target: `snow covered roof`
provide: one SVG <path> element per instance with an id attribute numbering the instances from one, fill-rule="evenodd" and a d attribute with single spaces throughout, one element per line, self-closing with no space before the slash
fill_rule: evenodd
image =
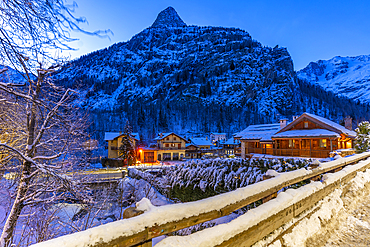
<path id="1" fill-rule="evenodd" d="M 121 135 L 123 135 L 123 133 L 117 132 L 105 132 L 105 136 L 104 140 L 106 141 L 110 141 L 115 139 L 119 137 Z M 131 133 L 131 135 L 134 139 L 139 140 L 140 140 L 140 138 L 139 133 Z"/>
<path id="2" fill-rule="evenodd" d="M 185 146 L 186 148 L 192 146 L 199 148 L 200 147 L 192 143 L 186 143 Z"/>
<path id="3" fill-rule="evenodd" d="M 345 127 L 338 124 L 330 120 L 323 117 L 318 116 L 314 114 L 308 113 L 303 113 L 303 114 L 285 127 L 280 130 L 281 133 L 285 132 L 292 128 L 296 123 L 301 121 L 303 117 L 306 117 L 317 123 L 322 125 L 323 127 L 327 126 L 337 133 L 342 133 L 346 135 L 351 137 L 355 137 L 356 136 L 356 132 L 345 128 Z M 316 131 L 319 129 L 315 129 Z"/>
<path id="4" fill-rule="evenodd" d="M 113 140 L 119 136 L 119 135 L 123 133 L 115 132 L 105 132 L 105 136 L 104 140 L 106 141 Z"/>
<path id="5" fill-rule="evenodd" d="M 349 136 L 355 137 L 356 136 L 356 132 L 348 129 L 341 125 L 325 118 L 309 113 L 303 113 L 306 114 L 306 115 L 316 119 L 323 123 L 341 131 L 343 133 Z"/>
<path id="6" fill-rule="evenodd" d="M 213 134 L 214 135 L 226 135 L 226 133 L 218 133 L 212 132 L 211 135 Z"/>
<path id="7" fill-rule="evenodd" d="M 184 140 L 187 142 L 187 140 L 183 137 L 173 132 L 169 132 L 171 133 L 162 133 L 162 137 L 159 136 L 159 135 L 155 138 L 153 139 L 156 140 L 161 140 L 171 135 L 171 134 L 175 135 Z"/>
<path id="8" fill-rule="evenodd" d="M 236 139 L 235 141 L 233 137 L 229 138 L 228 140 L 224 140 L 220 142 L 220 144 L 231 145 L 238 145 L 239 143 Z"/>
<path id="9" fill-rule="evenodd" d="M 340 135 L 338 133 L 324 129 L 308 129 L 306 130 L 290 130 L 282 132 L 272 136 L 274 138 L 284 138 L 303 137 L 340 137 Z"/>
<path id="10" fill-rule="evenodd" d="M 235 137 L 244 140 L 253 140 L 268 141 L 272 141 L 271 137 L 277 132 L 280 130 L 280 123 L 276 123 L 278 124 L 269 124 L 251 125 L 242 131 L 238 133 Z"/>
<path id="11" fill-rule="evenodd" d="M 131 136 L 137 140 L 140 140 L 140 136 L 139 133 L 131 133 Z"/>
<path id="12" fill-rule="evenodd" d="M 195 144 L 193 145 L 202 146 L 209 146 L 213 145 L 211 141 L 206 138 L 191 138 L 191 143 Z"/>

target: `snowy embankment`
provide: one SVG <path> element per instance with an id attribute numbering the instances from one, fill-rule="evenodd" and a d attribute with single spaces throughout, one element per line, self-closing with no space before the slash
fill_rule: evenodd
<path id="1" fill-rule="evenodd" d="M 257 183 L 226 193 L 198 201 L 157 207 L 153 206 L 146 198 L 137 203 L 137 209 L 145 211 L 145 213 L 130 219 L 126 219 L 89 229 L 85 231 L 76 233 L 34 245 L 34 247 L 49 246 L 56 246 L 60 247 L 67 246 L 71 247 L 76 246 L 92 246 L 99 243 L 107 243 L 120 237 L 130 236 L 143 231 L 147 228 L 157 225 L 161 225 L 170 222 L 175 222 L 189 217 L 196 216 L 213 211 L 220 211 L 229 205 L 234 204 L 273 188 L 290 180 L 297 179 L 308 175 L 313 174 L 313 170 L 300 169 L 295 171 L 280 173 L 277 177 Z M 291 189 L 279 194 L 276 199 L 264 204 L 227 224 L 219 225 L 188 236 L 180 237 L 170 237 L 160 242 L 158 246 L 182 246 L 186 245 L 195 246 L 212 246 L 227 239 L 236 232 L 245 229 L 274 214 L 288 204 L 293 204 L 297 201 L 307 196 L 323 187 L 325 183 L 330 182 L 330 175 L 326 181 L 322 182 L 315 182 L 295 190 Z M 316 169 L 322 170 L 332 166 L 335 167 L 342 163 L 357 159 L 360 157 L 369 157 L 370 153 L 363 153 L 363 154 L 336 160 L 325 164 Z M 343 172 L 368 164 L 370 161 L 364 161 L 356 165 L 346 168 Z"/>
<path id="2" fill-rule="evenodd" d="M 218 245 L 254 226 L 260 222 L 276 214 L 294 204 L 311 195 L 317 191 L 332 183 L 341 179 L 350 173 L 370 164 L 370 158 L 356 164 L 348 166 L 336 173 L 325 174 L 322 181 L 313 182 L 297 189 L 289 189 L 278 194 L 277 198 L 267 202 L 254 209 L 249 210 L 247 213 L 228 223 L 215 226 L 187 236 L 180 236 L 168 237 L 157 244 L 156 247 L 167 246 L 175 247 L 186 246 L 200 246 L 205 247 Z M 312 236 L 320 230 L 320 219 L 329 219 L 341 209 L 344 205 L 339 201 L 342 190 L 337 190 L 329 196 L 324 204 L 319 211 L 314 214 L 309 220 L 305 220 L 290 234 L 285 236 L 284 241 L 285 246 L 303 246 L 306 239 Z M 362 184 L 370 181 L 370 169 L 365 172 L 358 175 L 352 182 Z M 319 167 L 326 168 L 336 165 L 338 161 L 326 163 Z M 281 246 L 281 243 L 275 243 L 275 246 Z M 276 178 L 282 177 L 280 173 Z M 260 246 L 267 246 L 265 243 Z M 350 160 L 346 158 L 347 163 Z"/>

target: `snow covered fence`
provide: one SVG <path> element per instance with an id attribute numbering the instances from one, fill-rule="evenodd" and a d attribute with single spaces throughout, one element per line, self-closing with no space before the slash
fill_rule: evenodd
<path id="1" fill-rule="evenodd" d="M 114 222 L 69 235 L 54 239 L 34 245 L 34 247 L 53 246 L 61 247 L 66 246 L 131 246 L 143 243 L 155 237 L 166 234 L 194 225 L 224 216 L 274 193 L 285 187 L 311 178 L 346 165 L 353 164 L 370 157 L 370 152 L 364 153 L 322 164 L 317 168 L 310 170 L 302 169 L 285 173 L 281 173 L 276 177 L 263 181 L 226 193 L 198 201 L 157 207 L 153 206 L 146 199 L 137 203 L 137 209 L 146 212 L 136 217 Z M 197 246 L 214 246 L 216 238 L 219 244 L 234 246 L 234 242 L 251 238 L 262 237 L 283 224 L 287 218 L 292 217 L 305 210 L 305 205 L 309 204 L 316 199 L 315 194 L 307 198 L 307 189 L 312 192 L 321 191 L 320 196 L 331 191 L 337 187 L 338 183 L 354 177 L 357 171 L 369 167 L 370 162 L 366 161 L 350 167 L 350 172 L 339 180 L 328 181 L 324 187 L 320 187 L 321 182 L 312 183 L 297 190 L 291 190 L 289 199 L 284 199 L 282 204 L 287 206 L 281 212 L 281 205 L 271 208 L 267 205 L 277 201 L 281 196 L 256 208 L 262 210 L 263 214 L 255 216 L 252 209 L 248 215 L 252 218 L 244 218 L 244 221 L 249 222 L 252 228 L 249 232 L 241 232 L 242 236 L 230 236 L 232 231 L 226 231 L 222 235 L 218 228 L 217 234 L 203 235 L 201 243 L 192 239 L 189 243 L 186 237 L 171 237 L 164 240 L 181 243 L 172 246 L 182 246 L 186 245 Z M 274 222 L 268 221 L 269 217 L 275 217 Z M 261 220 L 267 220 L 261 229 Z M 289 193 L 279 193 L 283 195 L 289 195 Z M 178 240 L 184 238 L 186 242 Z M 246 229 L 245 225 L 240 229 Z M 245 238 L 244 234 L 250 237 Z M 206 229 L 202 231 L 210 231 Z"/>

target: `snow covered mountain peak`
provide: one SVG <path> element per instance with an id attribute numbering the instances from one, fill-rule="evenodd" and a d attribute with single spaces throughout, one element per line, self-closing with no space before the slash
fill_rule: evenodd
<path id="1" fill-rule="evenodd" d="M 336 56 L 329 60 L 320 60 L 316 62 L 312 62 L 306 67 L 298 72 L 298 77 L 307 81 L 313 84 L 319 85 L 328 91 L 330 91 L 340 96 L 344 96 L 365 103 L 370 103 L 370 59 L 370 55 L 362 55 L 355 57 L 346 57 Z"/>
<path id="2" fill-rule="evenodd" d="M 157 28 L 166 27 L 183 27 L 187 26 L 184 22 L 179 16 L 174 8 L 170 6 L 171 7 L 168 7 L 164 10 L 160 12 L 151 27 Z"/>

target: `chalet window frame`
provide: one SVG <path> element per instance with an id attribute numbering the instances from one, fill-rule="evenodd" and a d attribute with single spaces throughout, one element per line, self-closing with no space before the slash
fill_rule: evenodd
<path id="1" fill-rule="evenodd" d="M 319 139 L 319 147 L 322 148 L 327 148 L 327 140 L 325 139 Z"/>

